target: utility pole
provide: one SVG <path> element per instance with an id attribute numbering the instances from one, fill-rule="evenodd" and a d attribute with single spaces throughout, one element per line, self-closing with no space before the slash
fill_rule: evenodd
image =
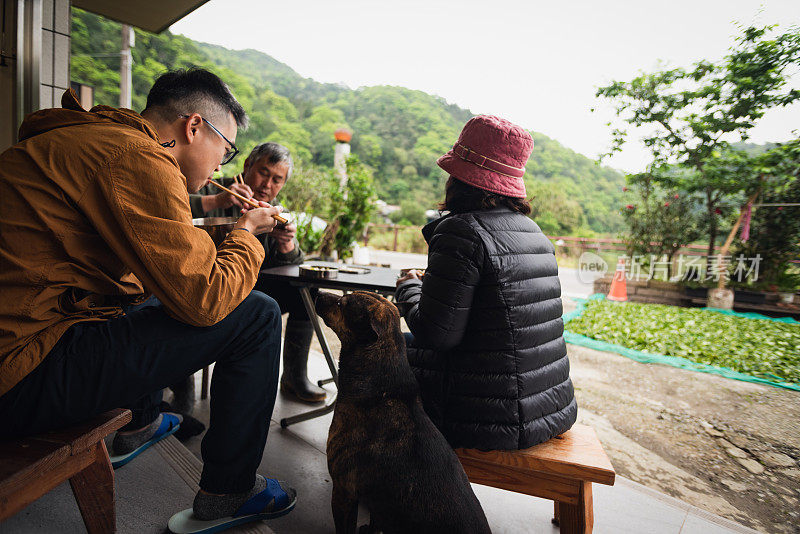
<path id="1" fill-rule="evenodd" d="M 120 66 L 120 107 L 131 109 L 132 105 L 132 58 L 131 49 L 134 45 L 134 34 L 133 27 L 127 24 L 122 24 L 122 46 L 120 55 L 121 59 Z"/>

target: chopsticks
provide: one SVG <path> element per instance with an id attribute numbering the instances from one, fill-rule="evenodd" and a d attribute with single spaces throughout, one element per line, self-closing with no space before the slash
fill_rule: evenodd
<path id="1" fill-rule="evenodd" d="M 234 177 L 235 184 L 236 183 L 238 183 L 244 185 L 244 181 L 241 172 Z"/>
<path id="2" fill-rule="evenodd" d="M 243 202 L 255 208 L 260 208 L 261 206 L 257 203 L 240 195 L 228 188 L 223 186 L 212 179 L 208 179 L 210 183 L 220 189 L 227 192 Z M 275 220 L 282 224 L 286 224 L 288 220 L 280 215 L 276 214 L 272 216 Z"/>

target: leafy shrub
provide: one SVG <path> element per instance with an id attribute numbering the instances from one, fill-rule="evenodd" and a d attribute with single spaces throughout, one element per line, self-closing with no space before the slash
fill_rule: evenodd
<path id="1" fill-rule="evenodd" d="M 327 192 L 330 196 L 329 213 L 329 225 L 326 236 L 323 235 L 322 254 L 328 256 L 333 249 L 337 251 L 339 258 L 349 257 L 352 253 L 352 244 L 362 237 L 371 216 L 375 209 L 374 201 L 376 195 L 370 170 L 360 162 L 357 156 L 351 154 L 346 161 L 348 180 L 344 189 L 340 188 L 337 181 Z"/>
<path id="2" fill-rule="evenodd" d="M 313 252 L 319 250 L 325 228 L 313 228 L 313 215 L 325 220 L 329 215 L 331 208 L 331 196 L 329 192 L 334 187 L 338 188 L 338 178 L 334 178 L 330 171 L 296 162 L 292 175 L 281 191 L 279 198 L 286 210 L 296 214 L 297 238 L 302 250 L 306 252 Z"/>

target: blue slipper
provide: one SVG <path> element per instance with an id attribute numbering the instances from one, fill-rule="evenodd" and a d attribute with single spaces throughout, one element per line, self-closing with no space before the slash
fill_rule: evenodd
<path id="1" fill-rule="evenodd" d="M 258 520 L 273 519 L 289 513 L 295 507 L 297 500 L 296 492 L 287 485 L 276 480 L 267 478 L 267 485 L 266 489 L 250 498 L 231 516 L 205 521 L 196 518 L 191 508 L 177 513 L 171 517 L 168 523 L 168 530 L 174 534 L 209 534 L 223 531 L 238 525 Z M 290 489 L 285 491 L 283 485 Z"/>
<path id="2" fill-rule="evenodd" d="M 174 433 L 179 429 L 181 421 L 177 415 L 170 413 L 162 413 L 162 421 L 155 433 L 150 439 L 132 451 L 125 454 L 110 456 L 111 464 L 114 469 L 118 468 L 129 462 L 149 447 Z"/>

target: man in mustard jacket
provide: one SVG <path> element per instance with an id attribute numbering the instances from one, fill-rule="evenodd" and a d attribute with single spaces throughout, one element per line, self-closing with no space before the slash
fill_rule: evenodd
<path id="1" fill-rule="evenodd" d="M 148 444 L 179 421 L 157 412 L 161 389 L 215 361 L 210 426 L 202 445 L 204 468 L 193 510 L 197 519 L 206 520 L 231 516 L 253 497 L 264 504 L 254 512 L 271 517 L 290 511 L 297 499 L 293 489 L 255 474 L 263 453 L 276 394 L 280 346 L 280 310 L 273 299 L 253 289 L 265 251 L 255 235 L 272 231 L 279 208 L 265 204 L 244 214 L 218 249 L 203 230 L 192 227 L 189 199 L 221 165 L 234 157 L 237 128 L 246 126 L 247 115 L 219 77 L 200 69 L 167 73 L 155 81 L 142 114 L 100 105 L 85 112 L 70 91 L 62 99 L 63 109 L 46 109 L 27 116 L 20 128 L 20 141 L 0 155 L 0 437 L 39 433 L 75 423 L 112 408 L 130 407 L 134 418 L 114 442 L 126 454 Z M 136 307 L 151 293 L 161 303 Z"/>

